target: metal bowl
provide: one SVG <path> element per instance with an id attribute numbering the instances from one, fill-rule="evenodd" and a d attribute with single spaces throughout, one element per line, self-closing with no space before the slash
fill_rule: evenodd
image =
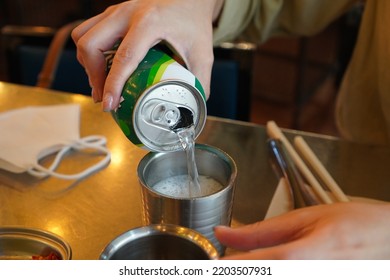
<path id="1" fill-rule="evenodd" d="M 218 252 L 211 242 L 201 234 L 191 229 L 179 226 L 166 224 L 159 224 L 141 227 L 130 230 L 117 237 L 110 243 L 106 247 L 100 255 L 101 260 L 173 260 L 218 259 Z"/>
<path id="2" fill-rule="evenodd" d="M 18 227 L 0 227 L 0 259 L 26 260 L 31 259 L 53 259 L 70 260 L 72 255 L 71 248 L 69 244 L 60 237 L 52 233 L 42 230 L 30 228 Z"/>

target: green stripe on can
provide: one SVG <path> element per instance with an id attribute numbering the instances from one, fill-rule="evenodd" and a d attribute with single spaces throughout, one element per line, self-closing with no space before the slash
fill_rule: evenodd
<path id="1" fill-rule="evenodd" d="M 153 65 L 151 69 L 148 77 L 148 81 L 146 87 L 148 87 L 152 85 L 161 80 L 162 76 L 166 69 L 169 65 L 175 62 L 172 58 L 165 54 L 163 54 L 159 60 L 155 63 L 153 63 Z M 152 54 L 157 53 L 161 54 L 160 52 L 156 52 L 154 51 L 150 53 Z"/>
<path id="2" fill-rule="evenodd" d="M 201 94 L 204 100 L 206 101 L 206 96 L 203 88 L 200 82 L 196 77 L 195 80 L 195 88 L 198 89 L 198 90 Z"/>

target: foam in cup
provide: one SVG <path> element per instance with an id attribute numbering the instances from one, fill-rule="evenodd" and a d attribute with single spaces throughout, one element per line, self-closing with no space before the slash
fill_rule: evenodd
<path id="1" fill-rule="evenodd" d="M 188 175 L 184 174 L 185 175 L 178 175 L 171 177 L 165 179 L 155 184 L 152 188 L 157 192 L 166 195 L 179 198 L 188 198 L 192 197 L 190 192 L 190 188 L 189 184 Z M 200 191 L 200 196 L 205 196 L 210 195 L 222 189 L 223 185 L 214 179 L 208 176 L 199 175 Z"/>

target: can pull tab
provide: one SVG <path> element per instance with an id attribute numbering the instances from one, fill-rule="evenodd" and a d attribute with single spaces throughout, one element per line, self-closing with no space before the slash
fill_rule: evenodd
<path id="1" fill-rule="evenodd" d="M 183 106 L 179 106 L 173 103 L 161 100 L 155 99 L 156 100 L 151 100 L 146 103 L 142 111 L 143 111 L 144 120 L 151 125 L 156 126 L 160 128 L 176 132 L 177 131 L 184 128 L 189 127 L 194 124 L 194 116 L 193 112 L 189 109 Z"/>

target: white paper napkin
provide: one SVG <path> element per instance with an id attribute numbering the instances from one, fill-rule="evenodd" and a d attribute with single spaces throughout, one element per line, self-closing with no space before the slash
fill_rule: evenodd
<path id="1" fill-rule="evenodd" d="M 285 179 L 281 178 L 277 186 L 269 207 L 266 214 L 264 219 L 267 219 L 276 216 L 280 215 L 289 211 L 293 210 L 293 202 L 290 190 L 288 185 Z"/>
<path id="2" fill-rule="evenodd" d="M 283 177 L 279 182 L 277 186 L 274 194 L 266 214 L 264 219 L 266 219 L 280 215 L 288 212 L 294 209 L 293 204 L 292 196 L 287 183 Z M 383 201 L 373 199 L 364 197 L 360 197 L 348 196 L 351 201 L 361 201 L 375 203 L 383 203 Z"/>

